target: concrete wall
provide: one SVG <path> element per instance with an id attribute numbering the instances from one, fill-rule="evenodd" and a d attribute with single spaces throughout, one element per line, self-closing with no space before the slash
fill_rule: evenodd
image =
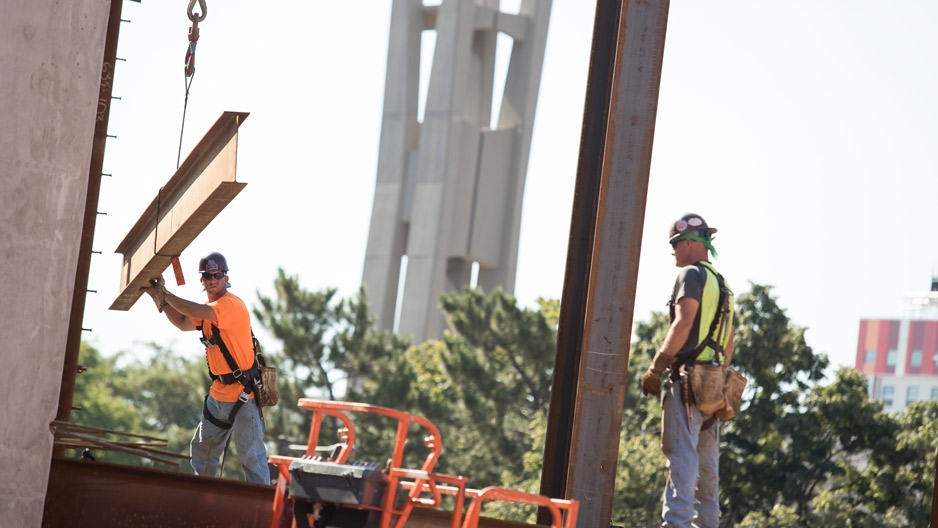
<path id="1" fill-rule="evenodd" d="M 0 344 L 0 384 L 3 388 L 3 422 L 0 428 L 0 509 L 5 527 L 41 526 L 53 445 L 49 424 L 56 415 L 79 249 L 110 1 L 104 0 L 4 0 L 0 9 L 0 137 Z"/>

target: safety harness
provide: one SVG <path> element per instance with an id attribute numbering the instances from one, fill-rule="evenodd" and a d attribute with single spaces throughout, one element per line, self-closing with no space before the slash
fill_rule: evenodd
<path id="1" fill-rule="evenodd" d="M 260 375 L 259 362 L 257 353 L 258 343 L 252 329 L 251 333 L 255 356 L 252 367 L 246 371 L 240 369 L 221 337 L 218 327 L 213 323 L 211 324 L 212 334 L 210 338 L 204 337 L 203 329 L 204 319 L 202 324 L 196 327 L 200 334 L 200 340 L 205 347 L 218 346 L 226 362 L 233 371 L 229 374 L 214 374 L 209 366 L 209 375 L 213 381 L 217 380 L 226 385 L 241 383 L 243 388 L 229 415 L 230 422 L 226 422 L 215 417 L 211 414 L 207 405 L 208 394 L 206 395 L 203 406 L 203 416 L 212 423 L 222 429 L 230 429 L 234 422 L 236 415 L 242 406 L 248 402 L 252 393 L 261 413 L 262 409 L 259 403 L 258 391 L 264 386 Z M 207 355 L 205 360 L 208 366 Z"/>

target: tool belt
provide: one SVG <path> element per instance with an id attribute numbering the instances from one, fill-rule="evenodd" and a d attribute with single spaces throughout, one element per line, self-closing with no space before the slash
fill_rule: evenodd
<path id="1" fill-rule="evenodd" d="M 725 404 L 723 408 L 714 413 L 720 419 L 725 421 L 734 417 L 739 411 L 742 399 L 742 394 L 746 386 L 747 382 L 746 378 L 731 368 L 727 367 L 725 374 L 723 391 Z"/>
<path id="2" fill-rule="evenodd" d="M 741 405 L 743 391 L 747 383 L 747 379 L 733 369 L 709 362 L 697 362 L 691 367 L 686 367 L 687 374 L 681 376 L 681 393 L 682 401 L 696 405 L 701 414 L 714 414 L 722 420 L 729 420 L 737 414 Z"/>
<path id="3" fill-rule="evenodd" d="M 252 330 L 251 334 L 255 355 L 253 367 L 245 371 L 240 369 L 221 337 L 218 327 L 214 323 L 211 325 L 212 333 L 211 338 L 200 337 L 200 340 L 207 348 L 216 344 L 232 371 L 226 374 L 214 374 L 209 367 L 209 374 L 213 381 L 217 380 L 226 385 L 238 383 L 243 385 L 242 391 L 229 414 L 229 422 L 222 421 L 210 413 L 207 404 L 208 394 L 203 405 L 203 416 L 219 428 L 228 429 L 233 425 L 235 417 L 242 406 L 249 401 L 253 393 L 255 403 L 258 407 L 262 421 L 264 422 L 263 407 L 276 405 L 279 400 L 279 391 L 276 385 L 276 368 L 267 366 L 258 342 Z M 202 325 L 196 327 L 201 333 L 205 321 Z"/>
<path id="4" fill-rule="evenodd" d="M 688 369 L 690 382 L 695 403 L 702 414 L 711 414 L 723 408 L 725 404 L 723 393 L 725 375 L 721 365 L 708 362 L 698 362 Z"/>
<path id="5" fill-rule="evenodd" d="M 721 419 L 727 420 L 733 417 L 739 410 L 746 379 L 724 364 L 724 346 L 727 342 L 727 332 L 732 330 L 727 320 L 732 313 L 732 292 L 726 284 L 722 276 L 705 263 L 700 261 L 699 265 L 714 273 L 720 290 L 717 312 L 711 322 L 709 331 L 706 335 L 690 353 L 681 368 L 682 372 L 681 377 L 682 398 L 686 405 L 694 403 L 702 414 L 712 414 Z M 713 359 L 708 361 L 695 361 L 708 346 L 713 352 Z"/>
<path id="6" fill-rule="evenodd" d="M 258 387 L 255 395 L 258 405 L 262 407 L 267 407 L 276 405 L 279 401 L 279 390 L 277 386 L 277 368 L 267 366 L 266 361 L 260 350 L 260 345 L 254 337 L 254 343 L 256 354 L 256 362 L 258 366 L 261 384 Z"/>

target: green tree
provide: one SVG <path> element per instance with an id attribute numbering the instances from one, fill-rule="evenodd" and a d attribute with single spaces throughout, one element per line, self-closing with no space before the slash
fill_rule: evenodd
<path id="1" fill-rule="evenodd" d="M 181 454 L 188 454 L 190 442 L 195 428 L 199 421 L 204 399 L 210 384 L 207 365 L 203 356 L 196 355 L 202 350 L 196 343 L 184 354 L 150 342 L 151 354 L 146 358 L 129 362 L 121 371 L 121 375 L 111 381 L 116 396 L 132 404 L 143 420 L 147 431 L 151 431 L 168 440 L 167 450 Z M 191 471 L 187 464 L 183 464 L 185 472 Z"/>
<path id="2" fill-rule="evenodd" d="M 82 340 L 79 351 L 79 363 L 85 370 L 77 376 L 73 397 L 73 406 L 81 410 L 73 409 L 70 414 L 70 423 L 114 431 L 139 433 L 144 430 L 143 421 L 131 403 L 117 396 L 110 381 L 115 378 L 119 356 L 105 357 L 97 349 Z M 142 464 L 138 456 L 112 451 L 101 451 L 95 450 L 92 455 L 101 460 L 114 463 L 137 465 Z"/>
<path id="3" fill-rule="evenodd" d="M 281 267 L 274 281 L 276 297 L 270 298 L 258 294 L 259 306 L 254 308 L 253 313 L 267 331 L 281 343 L 281 352 L 275 353 L 268 349 L 264 352 L 269 364 L 278 368 L 278 386 L 282 403 L 265 411 L 268 433 L 272 436 L 305 443 L 309 428 L 310 414 L 297 409 L 296 403 L 299 398 L 314 397 L 336 400 L 341 394 L 341 386 L 344 382 L 344 349 L 340 346 L 339 337 L 349 327 L 347 303 L 337 298 L 336 289 L 331 288 L 316 292 L 307 291 L 301 287 L 297 276 L 288 276 Z"/>
<path id="4" fill-rule="evenodd" d="M 78 377 L 73 398 L 74 404 L 83 410 L 72 412 L 71 423 L 122 433 L 150 436 L 167 440 L 167 446 L 161 450 L 181 455 L 188 455 L 188 446 L 202 407 L 202 402 L 209 380 L 204 359 L 188 359 L 170 350 L 153 343 L 149 345 L 153 353 L 147 358 L 128 358 L 127 354 L 119 353 L 107 358 L 83 341 L 79 353 L 79 361 L 87 370 Z M 116 451 L 94 450 L 96 459 L 122 464 L 191 472 L 191 468 L 184 459 L 174 468 L 142 457 Z M 114 438 L 112 434 L 108 439 L 126 441 L 128 438 Z"/>
<path id="5" fill-rule="evenodd" d="M 793 485 L 786 489 L 783 500 L 794 505 L 801 518 L 810 526 L 827 526 L 851 506 L 855 508 L 850 521 L 853 526 L 887 526 L 874 511 L 869 510 L 866 497 L 855 495 L 845 504 L 837 505 L 837 500 L 848 499 L 848 495 L 840 492 L 844 482 L 848 482 L 857 472 L 857 464 L 869 459 L 886 456 L 895 450 L 896 421 L 882 411 L 882 403 L 869 400 L 866 381 L 862 375 L 848 368 L 839 368 L 832 383 L 811 388 L 806 403 L 807 409 L 799 423 L 800 429 L 792 431 L 788 458 L 795 460 L 811 459 L 812 464 L 803 464 L 794 471 Z"/>
<path id="6" fill-rule="evenodd" d="M 463 292 L 444 295 L 441 304 L 451 327 L 440 341 L 430 341 L 387 358 L 380 369 L 371 371 L 367 381 L 355 395 L 371 403 L 392 407 L 424 416 L 438 427 L 444 440 L 442 457 L 437 467 L 440 471 L 469 477 L 473 487 L 514 482 L 527 482 L 533 489 L 540 476 L 540 468 L 526 465 L 525 456 L 538 448 L 537 457 L 542 456 L 542 439 L 536 439 L 537 423 L 545 423 L 555 348 L 558 306 L 555 301 L 540 300 L 537 310 L 518 308 L 514 298 L 497 289 L 487 296 L 480 291 L 466 288 Z"/>
<path id="7" fill-rule="evenodd" d="M 912 402 L 901 414 L 891 416 L 895 423 L 890 435 L 880 439 L 877 449 L 873 450 L 861 472 L 848 482 L 847 489 L 856 497 L 863 501 L 863 506 L 870 511 L 882 526 L 910 526 L 930 517 L 931 503 L 934 491 L 934 475 L 938 445 L 938 400 Z"/>
<path id="8" fill-rule="evenodd" d="M 443 453 L 435 471 L 469 477 L 471 486 L 478 488 L 493 484 L 517 483 L 534 492 L 539 481 L 544 431 L 555 348 L 559 302 L 541 300 L 538 309 L 517 308 L 515 299 L 498 290 L 488 295 L 474 289 L 444 296 L 441 303 L 451 327 L 442 340 L 432 340 L 416 346 L 390 332 L 377 331 L 369 314 L 364 291 L 348 301 L 336 300 L 332 290 L 315 293 L 303 291 L 296 278 L 286 276 L 281 270 L 275 282 L 277 299 L 263 298 L 255 314 L 273 336 L 283 341 L 282 367 L 299 397 L 318 390 L 327 397 L 339 397 L 338 381 L 345 383 L 345 398 L 417 414 L 431 420 L 441 431 Z M 383 461 L 390 453 L 393 429 L 386 419 L 356 417 L 356 460 Z M 421 440 L 424 433 L 414 428 L 404 460 L 413 466 L 426 455 Z M 290 437 L 305 440 L 309 416 L 298 412 Z M 318 443 L 332 443 L 336 437 L 325 427 Z M 290 379 L 291 370 L 311 373 Z"/>
<path id="9" fill-rule="evenodd" d="M 799 429 L 811 426 L 806 403 L 809 388 L 824 378 L 824 372 L 829 363 L 826 356 L 815 354 L 804 338 L 805 329 L 793 324 L 771 294 L 771 287 L 751 284 L 750 291 L 738 296 L 736 309 L 737 319 L 733 366 L 749 379 L 743 408 L 737 417 L 726 423 L 721 430 L 721 438 L 725 445 L 721 452 L 720 470 L 723 522 L 728 525 L 738 523 L 751 510 L 768 513 L 778 504 L 789 504 L 799 499 L 800 493 L 809 488 L 816 478 L 814 474 L 804 472 L 803 467 L 812 465 L 812 459 L 801 458 L 812 451 L 810 445 L 798 444 L 791 448 L 792 437 Z"/>
<path id="10" fill-rule="evenodd" d="M 254 314 L 271 335 L 282 342 L 282 355 L 279 359 L 286 396 L 306 395 L 317 392 L 328 399 L 337 399 L 337 380 L 329 374 L 340 364 L 342 359 L 332 344 L 343 316 L 343 303 L 335 297 L 336 289 L 328 289 L 318 292 L 309 292 L 300 287 L 298 277 L 287 275 L 281 267 L 274 282 L 277 298 L 269 298 L 258 294 L 260 307 L 254 309 Z"/>
<path id="11" fill-rule="evenodd" d="M 454 396 L 466 410 L 471 428 L 489 440 L 487 444 L 497 465 L 484 471 L 473 467 L 474 478 L 491 485 L 500 481 L 504 469 L 516 474 L 523 474 L 523 455 L 532 449 L 531 422 L 546 417 L 550 399 L 549 393 L 556 346 L 556 325 L 547 320 L 542 311 L 519 308 L 514 298 L 497 289 L 487 296 L 480 290 L 467 289 L 459 295 L 453 293 L 442 296 L 441 305 L 453 330 L 444 336 L 445 351 L 443 359 L 446 370 L 453 381 Z M 542 307 L 548 302 L 540 300 Z"/>

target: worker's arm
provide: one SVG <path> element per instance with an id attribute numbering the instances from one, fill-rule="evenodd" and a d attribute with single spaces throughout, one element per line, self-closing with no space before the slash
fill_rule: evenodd
<path id="1" fill-rule="evenodd" d="M 676 355 L 687 340 L 699 306 L 699 302 L 693 298 L 685 296 L 679 299 L 674 307 L 674 319 L 668 329 L 664 342 L 653 358 L 651 363 L 642 378 L 642 390 L 645 395 L 660 395 L 660 380 L 662 373 L 676 361 Z"/>
<path id="2" fill-rule="evenodd" d="M 197 303 L 180 298 L 168 291 L 164 291 L 164 299 L 167 304 L 163 307 L 163 311 L 166 315 L 168 320 L 175 326 L 181 330 L 195 330 L 196 328 L 190 318 L 213 321 L 217 318 L 213 308 L 209 305 Z"/>
<path id="3" fill-rule="evenodd" d="M 181 330 L 186 331 L 196 330 L 196 328 L 189 318 L 174 308 L 167 301 L 162 310 L 168 321 Z"/>
<path id="4" fill-rule="evenodd" d="M 671 356 L 675 356 L 687 340 L 695 318 L 700 303 L 694 298 L 684 296 L 680 298 L 675 305 L 675 317 L 669 328 L 663 343 L 658 352 L 664 355 Z"/>
<path id="5" fill-rule="evenodd" d="M 190 317 L 205 320 L 215 320 L 216 316 L 214 311 L 210 306 L 196 303 L 182 299 L 167 291 L 163 280 L 161 276 L 150 281 L 150 287 L 140 288 L 147 293 L 154 301 L 159 311 L 165 314 L 169 322 L 181 330 L 186 331 L 196 330 L 196 326 L 191 322 Z"/>

